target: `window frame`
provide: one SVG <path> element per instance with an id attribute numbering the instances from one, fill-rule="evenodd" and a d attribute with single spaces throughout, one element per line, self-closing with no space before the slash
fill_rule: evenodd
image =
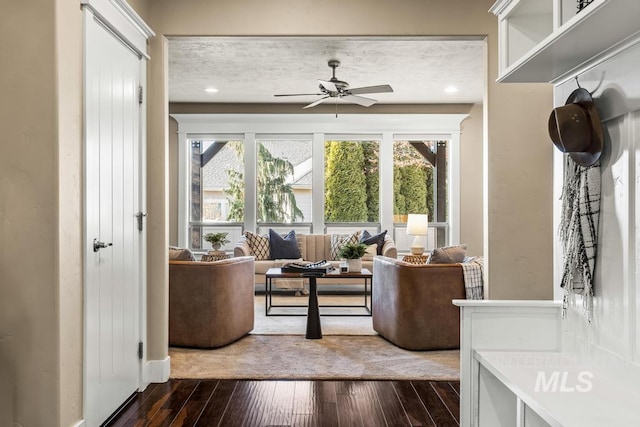
<path id="1" fill-rule="evenodd" d="M 380 220 L 377 226 L 379 230 L 388 230 L 392 234 L 400 253 L 408 249 L 410 242 L 402 226 L 396 226 L 393 221 L 393 140 L 449 140 L 450 159 L 447 172 L 448 188 L 448 223 L 432 225 L 446 228 L 447 244 L 458 244 L 460 235 L 460 124 L 469 114 L 344 114 L 337 118 L 333 115 L 321 114 L 170 114 L 178 123 L 178 245 L 188 247 L 189 166 L 188 147 L 191 139 L 229 139 L 244 140 L 245 145 L 244 156 L 245 180 L 249 183 L 255 183 L 257 162 L 256 139 L 303 138 L 313 139 L 312 158 L 312 221 L 309 228 L 312 233 L 323 234 L 328 227 L 324 222 L 324 141 L 334 139 L 380 140 Z M 245 185 L 245 214 L 244 223 L 232 224 L 234 236 L 244 230 L 256 231 L 262 224 L 256 223 L 256 185 Z"/>

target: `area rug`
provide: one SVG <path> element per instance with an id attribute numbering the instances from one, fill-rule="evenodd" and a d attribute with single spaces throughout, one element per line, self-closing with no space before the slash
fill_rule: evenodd
<path id="1" fill-rule="evenodd" d="M 398 348 L 379 336 L 326 336 L 317 340 L 308 340 L 302 335 L 257 335 L 251 334 L 223 348 L 209 350 L 177 348 L 170 348 L 171 378 L 260 379 L 342 380 L 349 379 L 376 380 L 405 380 L 414 379 L 437 380 L 459 380 L 459 350 L 435 351 L 409 351 Z"/>
<path id="2" fill-rule="evenodd" d="M 306 331 L 306 315 L 300 316 L 265 316 L 265 299 L 264 295 L 255 296 L 255 311 L 254 328 L 251 334 L 256 335 L 304 335 Z M 321 324 L 323 335 L 377 335 L 373 329 L 371 316 L 323 316 L 321 318 Z M 345 296 L 321 295 L 318 302 L 323 305 L 360 305 L 364 303 L 363 296 Z M 280 305 L 305 305 L 308 300 L 307 296 L 280 296 L 272 298 L 273 303 Z M 298 314 L 306 314 L 307 309 L 302 307 L 278 308 L 273 310 L 281 313 Z M 321 308 L 321 313 L 333 312 L 362 313 L 364 309 L 335 308 L 337 309 Z"/>

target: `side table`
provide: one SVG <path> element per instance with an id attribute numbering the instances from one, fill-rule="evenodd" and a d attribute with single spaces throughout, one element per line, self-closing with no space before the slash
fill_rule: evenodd
<path id="1" fill-rule="evenodd" d="M 201 262 L 210 262 L 227 259 L 231 258 L 231 255 L 225 254 L 214 254 L 216 255 L 204 254 L 206 255 L 202 255 Z"/>
<path id="2" fill-rule="evenodd" d="M 413 264 L 426 264 L 428 257 L 428 255 L 404 255 L 402 259 L 402 261 L 407 262 Z"/>

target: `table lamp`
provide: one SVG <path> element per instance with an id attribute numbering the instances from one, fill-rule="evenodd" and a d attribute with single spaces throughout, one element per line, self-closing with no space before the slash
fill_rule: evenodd
<path id="1" fill-rule="evenodd" d="M 411 253 L 414 255 L 422 255 L 424 251 L 425 247 L 421 236 L 426 236 L 428 231 L 428 215 L 424 214 L 408 214 L 407 225 L 406 231 L 408 235 L 414 235 L 415 238 L 411 247 Z"/>

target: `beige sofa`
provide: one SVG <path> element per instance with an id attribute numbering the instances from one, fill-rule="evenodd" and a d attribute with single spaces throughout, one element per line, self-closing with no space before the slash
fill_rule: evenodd
<path id="1" fill-rule="evenodd" d="M 314 262 L 324 260 L 329 261 L 335 268 L 339 268 L 340 262 L 331 260 L 330 248 L 331 244 L 331 234 L 296 234 L 297 241 L 302 257 L 306 261 L 310 261 Z M 265 274 L 269 268 L 281 266 L 282 261 L 272 260 L 255 260 L 255 284 L 265 284 Z M 386 235 L 381 255 L 392 258 L 397 258 L 397 249 L 392 238 Z M 251 250 L 244 236 L 235 244 L 234 251 L 235 257 L 252 255 Z M 362 267 L 367 269 L 373 272 L 373 256 L 363 258 Z M 343 283 L 338 279 L 320 279 L 318 283 L 326 284 L 337 283 Z"/>
<path id="2" fill-rule="evenodd" d="M 400 260 L 381 257 L 375 257 L 374 264 L 372 311 L 373 329 L 390 342 L 400 347 L 410 350 L 435 350 L 460 348 L 460 319 L 459 308 L 452 304 L 452 299 L 466 299 L 463 271 L 461 264 L 410 264 Z"/>

